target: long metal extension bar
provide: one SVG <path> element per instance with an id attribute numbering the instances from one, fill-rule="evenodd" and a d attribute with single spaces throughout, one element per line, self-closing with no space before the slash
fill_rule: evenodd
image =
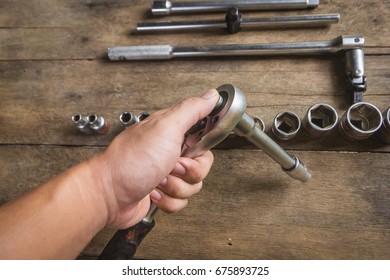
<path id="1" fill-rule="evenodd" d="M 319 5 L 319 0 L 245 0 L 237 1 L 211 1 L 189 2 L 153 1 L 151 11 L 153 15 L 163 15 L 200 12 L 217 12 L 224 11 L 234 7 L 243 10 L 275 10 L 298 9 L 305 9 L 314 8 Z"/>
<path id="2" fill-rule="evenodd" d="M 255 44 L 241 44 L 225 45 L 203 46 L 182 46 L 160 45 L 126 46 L 113 47 L 108 49 L 108 56 L 111 61 L 121 60 L 160 60 L 184 57 L 199 57 L 222 56 L 239 56 L 278 55 L 333 53 L 341 51 L 362 48 L 364 44 L 364 37 L 360 36 L 341 36 L 329 41 L 290 43 L 277 43 Z"/>
<path id="3" fill-rule="evenodd" d="M 230 33 L 237 33 L 241 27 L 271 28 L 282 27 L 314 27 L 330 25 L 339 22 L 340 16 L 338 13 L 332 14 L 305 15 L 253 18 L 242 18 L 240 13 L 233 15 L 228 13 L 224 19 L 216 20 L 206 20 L 184 21 L 162 21 L 138 23 L 136 30 L 140 32 L 170 31 L 185 30 L 226 29 Z"/>

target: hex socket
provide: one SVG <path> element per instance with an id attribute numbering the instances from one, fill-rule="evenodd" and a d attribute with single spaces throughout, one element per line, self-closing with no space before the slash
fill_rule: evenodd
<path id="1" fill-rule="evenodd" d="M 318 103 L 309 108 L 303 120 L 303 125 L 308 133 L 313 137 L 317 138 L 325 135 L 335 128 L 338 122 L 338 115 L 335 109 L 331 106 L 327 104 L 322 103 Z"/>
<path id="2" fill-rule="evenodd" d="M 73 123 L 76 128 L 82 132 L 86 133 L 90 133 L 91 132 L 90 128 L 88 124 L 88 117 L 86 116 L 84 116 L 78 113 L 75 113 L 71 118 Z"/>
<path id="3" fill-rule="evenodd" d="M 379 138 L 385 143 L 390 144 L 390 107 L 385 111 L 383 113 L 383 119 L 382 124 L 379 130 L 378 131 Z"/>
<path id="4" fill-rule="evenodd" d="M 141 113 L 140 115 L 136 116 L 130 112 L 126 111 L 120 114 L 119 119 L 123 126 L 126 128 L 145 119 L 150 116 L 150 114 L 146 112 Z"/>
<path id="5" fill-rule="evenodd" d="M 297 114 L 294 113 L 289 111 L 282 111 L 275 116 L 273 123 L 272 130 L 275 136 L 281 140 L 289 140 L 296 136 L 301 126 L 301 121 Z"/>
<path id="6" fill-rule="evenodd" d="M 347 138 L 351 140 L 361 140 L 365 139 L 369 137 L 379 129 L 382 123 L 382 115 L 378 108 L 370 103 L 364 102 L 359 102 L 354 104 L 345 112 L 341 118 L 340 122 L 339 127 L 340 132 Z"/>
<path id="7" fill-rule="evenodd" d="M 91 130 L 92 131 L 99 134 L 105 134 L 109 131 L 110 127 L 110 123 L 103 118 L 103 116 L 95 115 L 97 114 L 91 113 L 93 114 L 89 114 L 87 118 L 88 120 L 88 124 Z"/>
<path id="8" fill-rule="evenodd" d="M 120 114 L 119 119 L 123 126 L 126 128 L 136 123 L 137 121 L 137 117 L 133 114 L 130 112 L 126 111 Z"/>

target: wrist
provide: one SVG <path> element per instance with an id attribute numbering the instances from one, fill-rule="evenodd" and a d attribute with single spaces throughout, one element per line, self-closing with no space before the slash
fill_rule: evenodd
<path id="1" fill-rule="evenodd" d="M 109 168 L 109 164 L 105 158 L 104 153 L 100 153 L 85 162 L 87 170 L 87 175 L 86 177 L 89 182 L 85 184 L 89 186 L 89 190 L 93 193 L 95 209 L 99 209 L 99 210 L 102 227 L 103 228 L 111 223 L 113 210 L 116 206 L 116 201 L 115 194 L 113 190 L 112 185 L 111 172 Z"/>

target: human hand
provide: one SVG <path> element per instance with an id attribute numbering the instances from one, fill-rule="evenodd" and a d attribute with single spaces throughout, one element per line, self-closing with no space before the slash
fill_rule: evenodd
<path id="1" fill-rule="evenodd" d="M 193 97 L 185 100 L 173 107 L 156 112 L 143 121 L 132 126 L 116 137 L 106 150 L 97 156 L 90 164 L 95 164 L 95 170 L 100 170 L 96 180 L 99 184 L 103 192 L 107 206 L 108 215 L 107 226 L 119 228 L 127 228 L 139 222 L 146 214 L 150 206 L 150 199 L 161 209 L 167 212 L 177 212 L 186 206 L 189 198 L 201 189 L 203 180 L 210 170 L 213 160 L 213 154 L 209 151 L 193 159 L 180 156 L 185 132 L 199 120 L 205 117 L 211 112 L 218 100 L 220 94 L 215 90 L 209 90 L 201 97 Z"/>

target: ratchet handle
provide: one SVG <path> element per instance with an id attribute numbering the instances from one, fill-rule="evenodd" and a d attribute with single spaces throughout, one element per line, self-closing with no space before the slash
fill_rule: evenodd
<path id="1" fill-rule="evenodd" d="M 131 260 L 134 256 L 139 245 L 147 234 L 152 230 L 155 224 L 154 220 L 149 222 L 142 221 L 135 225 L 129 228 L 122 230 L 117 231 L 106 246 L 98 258 L 100 260 Z"/>

